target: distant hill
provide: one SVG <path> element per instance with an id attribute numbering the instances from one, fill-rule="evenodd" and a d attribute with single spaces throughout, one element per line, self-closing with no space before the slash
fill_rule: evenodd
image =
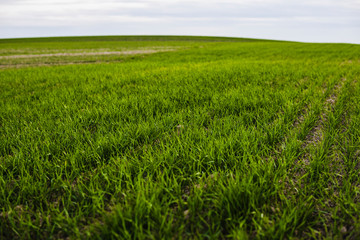
<path id="1" fill-rule="evenodd" d="M 86 41 L 95 41 L 93 42 L 100 41 L 192 41 L 215 42 L 250 42 L 279 41 L 277 40 L 271 40 L 261 39 L 247 38 L 225 37 L 219 37 L 197 36 L 164 36 L 156 35 L 152 36 L 141 35 L 137 36 L 89 36 L 67 37 L 50 37 L 28 38 L 14 38 L 0 39 L 0 43 L 30 42 L 63 42 Z"/>

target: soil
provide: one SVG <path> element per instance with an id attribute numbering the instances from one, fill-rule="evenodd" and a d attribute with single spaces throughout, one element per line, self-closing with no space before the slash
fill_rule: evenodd
<path id="1" fill-rule="evenodd" d="M 165 50 L 141 50 L 121 51 L 114 51 L 94 52 L 90 52 L 70 53 L 63 53 L 43 54 L 38 54 L 18 55 L 4 56 L 0 56 L 0 59 L 6 59 L 27 58 L 35 58 L 44 57 L 65 56 L 84 56 L 105 55 L 126 55 L 147 54 L 168 51 L 172 51 L 172 49 L 169 49 Z"/>

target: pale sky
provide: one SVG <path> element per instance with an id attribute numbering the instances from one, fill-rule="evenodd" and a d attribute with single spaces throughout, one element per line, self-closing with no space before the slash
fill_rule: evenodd
<path id="1" fill-rule="evenodd" d="M 316 42 L 337 42 L 360 43 L 360 0 L 236 0 L 131 0 L 19 0 L 0 0 L 0 38 L 31 37 L 60 36 L 122 35 L 186 35 L 243 37 Z"/>

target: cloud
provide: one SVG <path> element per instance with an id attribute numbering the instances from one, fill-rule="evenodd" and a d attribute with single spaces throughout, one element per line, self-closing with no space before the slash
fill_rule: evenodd
<path id="1" fill-rule="evenodd" d="M 12 28 L 17 29 L 29 28 L 34 29 L 34 34 L 43 35 L 50 32 L 49 28 L 54 27 L 59 30 L 58 35 L 66 34 L 63 29 L 92 29 L 85 35 L 92 35 L 103 34 L 104 29 L 109 29 L 107 34 L 142 34 L 151 30 L 155 33 L 166 34 L 170 32 L 175 32 L 180 35 L 194 32 L 201 35 L 207 35 L 215 32 L 219 35 L 229 35 L 250 36 L 257 30 L 259 36 L 263 32 L 273 31 L 272 38 L 282 37 L 286 31 L 289 35 L 288 39 L 297 40 L 307 40 L 311 38 L 298 35 L 293 30 L 290 37 L 289 29 L 296 28 L 301 32 L 316 33 L 315 29 L 321 30 L 333 28 L 334 32 L 347 30 L 351 33 L 348 41 L 360 41 L 360 33 L 353 33 L 354 29 L 360 31 L 360 13 L 360 0 L 305 0 L 301 1 L 271 0 L 181 0 L 125 0 L 121 1 L 109 0 L 98 1 L 92 0 L 54 0 L 0 0 L 0 37 L 11 37 L 15 30 L 8 31 Z M 113 31 L 108 26 L 116 26 Z M 320 35 L 313 39 L 321 39 Z M 329 39 L 329 35 L 323 38 Z M 125 23 L 130 26 L 124 27 Z"/>

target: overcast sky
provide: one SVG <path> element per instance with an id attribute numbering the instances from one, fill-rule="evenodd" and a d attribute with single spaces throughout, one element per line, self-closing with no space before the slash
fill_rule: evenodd
<path id="1" fill-rule="evenodd" d="M 0 0 L 0 38 L 58 36 L 107 35 L 189 35 L 246 37 L 315 42 L 341 42 L 360 43 L 360 0 L 236 0 L 116 0 Z"/>

